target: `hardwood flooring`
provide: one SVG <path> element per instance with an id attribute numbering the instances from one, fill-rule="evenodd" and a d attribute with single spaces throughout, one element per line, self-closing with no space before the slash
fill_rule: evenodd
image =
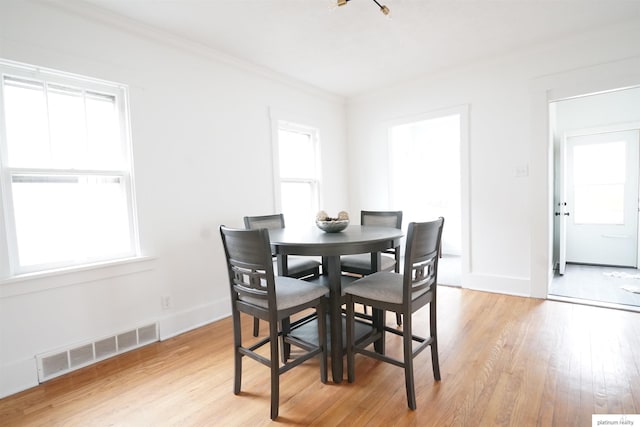
<path id="1" fill-rule="evenodd" d="M 429 353 L 425 351 L 416 358 L 417 411 L 407 409 L 402 369 L 357 355 L 356 380 L 354 384 L 320 384 L 318 362 L 313 360 L 281 376 L 280 425 L 451 426 L 590 426 L 593 413 L 640 414 L 640 314 L 603 308 L 493 294 L 440 286 L 438 306 L 440 359 L 442 382 L 434 383 Z M 225 319 L 169 340 L 151 345 L 66 375 L 34 388 L 0 400 L 0 426 L 256 426 L 269 425 L 269 370 L 251 359 L 244 362 L 242 393 L 236 397 L 232 392 L 233 369 L 230 319 Z M 427 325 L 428 311 L 423 309 L 414 316 L 418 329 Z M 397 337 L 387 336 L 387 350 L 400 353 Z M 246 317 L 243 327 L 249 337 L 252 320 Z M 394 325 L 395 315 L 389 314 L 389 323 Z"/>

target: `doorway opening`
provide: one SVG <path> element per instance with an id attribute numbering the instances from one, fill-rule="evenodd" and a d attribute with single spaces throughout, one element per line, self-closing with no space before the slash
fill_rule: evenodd
<path id="1" fill-rule="evenodd" d="M 464 123 L 463 114 L 447 112 L 439 115 L 426 116 L 412 121 L 389 127 L 390 189 L 390 198 L 392 209 L 403 210 L 403 229 L 412 221 L 427 221 L 441 216 L 446 219 L 442 237 L 442 255 L 439 261 L 438 284 L 454 286 L 462 286 L 462 222 L 461 207 L 462 199 L 461 154 Z"/>
<path id="2" fill-rule="evenodd" d="M 640 208 L 639 172 L 640 158 L 640 87 L 558 100 L 550 103 L 550 120 L 554 146 L 554 223 L 553 260 L 555 271 L 549 290 L 549 299 L 576 300 L 590 304 L 640 310 L 640 291 L 638 212 Z"/>

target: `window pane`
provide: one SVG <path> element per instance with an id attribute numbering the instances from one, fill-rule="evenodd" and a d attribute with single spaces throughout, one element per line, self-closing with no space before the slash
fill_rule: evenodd
<path id="1" fill-rule="evenodd" d="M 279 130 L 279 146 L 280 178 L 302 178 L 313 179 L 316 177 L 315 152 L 314 144 L 310 134 L 284 130 Z"/>
<path id="2" fill-rule="evenodd" d="M 574 179 L 576 184 L 619 184 L 625 182 L 626 168 L 625 170 L 626 160 L 626 146 L 624 141 L 612 142 L 581 145 L 574 146 Z"/>
<path id="3" fill-rule="evenodd" d="M 626 146 L 624 141 L 597 144 L 577 145 L 573 148 L 574 164 L 574 183 L 575 187 L 574 200 L 575 205 L 574 214 L 574 220 L 576 224 L 624 224 L 624 214 L 625 167 L 620 165 L 626 165 Z"/>
<path id="4" fill-rule="evenodd" d="M 575 216 L 574 220 L 576 224 L 624 224 L 624 184 L 613 184 L 611 185 L 576 185 L 574 190 Z"/>
<path id="5" fill-rule="evenodd" d="M 115 96 L 93 92 L 84 92 L 79 89 L 53 84 L 45 86 L 42 82 L 5 77 L 5 103 L 9 159 L 8 167 L 121 170 L 125 168 L 126 155 L 121 136 Z"/>
<path id="6" fill-rule="evenodd" d="M 316 209 L 314 201 L 315 197 L 311 183 L 297 183 L 283 182 L 281 185 L 281 197 L 282 211 L 285 217 L 287 227 L 291 226 L 308 225 L 313 224 L 315 220 Z"/>
<path id="7" fill-rule="evenodd" d="M 62 263 L 73 261 L 79 263 L 83 261 L 102 259 L 108 256 L 133 254 L 130 233 L 131 225 L 129 219 L 124 177 L 68 176 L 57 176 L 49 177 L 33 175 L 13 175 L 12 180 L 19 257 L 21 266 Z"/>
<path id="8" fill-rule="evenodd" d="M 4 77 L 5 119 L 7 136 L 8 166 L 13 167 L 48 167 L 50 156 L 46 102 L 43 84 L 39 82 Z"/>
<path id="9" fill-rule="evenodd" d="M 116 170 L 124 168 L 125 157 L 124 148 L 119 133 L 118 116 L 117 111 L 116 100 L 114 96 L 104 95 L 92 93 L 88 93 L 86 99 L 86 114 L 89 158 L 89 162 L 94 168 Z"/>
<path id="10" fill-rule="evenodd" d="M 58 86 L 50 85 L 48 93 L 50 133 L 52 152 L 52 167 L 61 168 L 79 168 L 86 169 L 86 133 L 84 113 L 84 103 L 81 91 Z"/>

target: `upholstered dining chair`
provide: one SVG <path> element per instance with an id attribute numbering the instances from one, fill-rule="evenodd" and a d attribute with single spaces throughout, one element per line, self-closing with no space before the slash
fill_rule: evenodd
<path id="1" fill-rule="evenodd" d="M 341 257 L 341 270 L 354 275 L 363 276 L 374 273 L 377 271 L 394 271 L 399 274 L 400 268 L 400 247 L 395 248 L 391 248 L 381 254 L 379 270 L 374 270 L 372 267 L 373 260 L 371 258 L 377 254 L 362 254 L 346 255 Z M 403 211 L 375 211 L 361 210 L 361 225 L 374 226 L 394 227 L 400 229 L 402 226 Z M 396 314 L 396 318 L 398 327 L 402 322 L 402 318 L 400 314 Z"/>
<path id="2" fill-rule="evenodd" d="M 319 278 L 321 262 L 311 257 L 293 256 L 287 256 L 287 276 L 298 278 Z M 285 228 L 284 214 L 279 214 L 256 216 L 244 216 L 244 224 L 246 229 L 256 229 L 263 228 L 270 229 Z M 259 319 L 255 318 L 254 321 L 253 335 L 259 336 Z"/>
<path id="3" fill-rule="evenodd" d="M 247 230 L 233 229 L 221 225 L 220 230 L 226 259 L 231 297 L 234 344 L 234 395 L 241 392 L 242 358 L 247 356 L 269 367 L 271 374 L 271 419 L 275 420 L 278 416 L 279 402 L 279 376 L 294 367 L 315 356 L 320 356 L 320 379 L 325 384 L 327 380 L 327 360 L 326 329 L 325 322 L 317 322 L 318 326 L 317 344 L 304 341 L 289 334 L 295 327 L 287 322 L 290 316 L 309 309 L 315 309 L 319 319 L 324 319 L 326 308 L 326 296 L 329 292 L 326 287 L 298 279 L 274 275 L 269 236 L 267 229 Z M 246 313 L 269 323 L 269 336 L 247 346 L 243 345 L 241 322 L 241 313 Z M 291 345 L 301 348 L 305 352 L 297 352 L 296 357 L 281 365 L 279 355 L 279 338 L 287 345 Z M 269 343 L 269 358 L 255 351 Z M 287 319 L 286 329 L 282 322 Z"/>
<path id="4" fill-rule="evenodd" d="M 359 353 L 404 368 L 407 401 L 409 409 L 416 410 L 416 401 L 414 375 L 414 359 L 421 351 L 430 345 L 433 374 L 436 381 L 441 379 L 439 365 L 437 342 L 437 318 L 436 314 L 437 292 L 438 254 L 441 243 L 444 217 L 433 221 L 417 223 L 410 222 L 407 234 L 403 274 L 392 272 L 379 272 L 360 278 L 344 288 L 346 303 L 347 370 L 349 383 L 355 381 L 355 354 Z M 372 332 L 355 341 L 355 303 L 364 304 L 372 307 L 374 311 Z M 412 314 L 429 303 L 429 337 L 425 338 L 414 334 Z M 386 331 L 402 336 L 403 348 L 403 359 L 399 360 L 385 354 L 384 341 Z M 393 311 L 404 316 L 402 331 L 385 325 L 385 311 Z M 381 353 L 373 351 L 367 347 L 378 340 L 382 340 Z M 414 349 L 413 341 L 419 343 Z"/>

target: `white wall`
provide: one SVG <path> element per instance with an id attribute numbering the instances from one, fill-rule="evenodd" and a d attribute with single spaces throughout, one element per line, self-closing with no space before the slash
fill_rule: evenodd
<path id="1" fill-rule="evenodd" d="M 640 87 L 616 91 L 559 101 L 557 105 L 556 118 L 556 136 L 560 138 L 564 132 L 574 131 L 640 121 Z M 560 142 L 557 138 L 556 143 Z"/>
<path id="2" fill-rule="evenodd" d="M 218 225 L 242 226 L 242 216 L 274 212 L 269 109 L 295 112 L 295 119 L 319 127 L 324 165 L 323 198 L 327 211 L 337 211 L 347 206 L 345 105 L 342 99 L 164 35 L 94 13 L 91 9 L 71 11 L 42 3 L 9 0 L 0 2 L 0 57 L 13 60 L 128 84 L 130 95 L 135 174 L 142 252 L 151 258 L 143 262 L 27 280 L 0 281 L 0 397 L 38 384 L 34 355 L 159 321 L 161 337 L 165 338 L 225 316 L 230 312 L 226 273 L 218 229 Z M 171 296 L 171 309 L 162 311 L 160 301 L 162 295 Z"/>
<path id="3" fill-rule="evenodd" d="M 434 75 L 429 75 L 350 100 L 348 106 L 349 128 L 349 156 L 361 160 L 352 163 L 349 172 L 351 211 L 367 208 L 385 208 L 388 204 L 387 126 L 400 117 L 417 115 L 460 105 L 469 105 L 469 199 L 462 201 L 469 215 L 469 247 L 462 249 L 469 271 L 463 271 L 462 286 L 490 291 L 545 297 L 550 267 L 551 225 L 550 152 L 547 122 L 547 101 L 565 94 L 570 95 L 640 83 L 640 22 L 636 21 L 569 37 L 551 44 L 534 46 L 510 55 L 456 68 Z M 518 176 L 517 170 L 528 170 L 527 176 Z"/>

